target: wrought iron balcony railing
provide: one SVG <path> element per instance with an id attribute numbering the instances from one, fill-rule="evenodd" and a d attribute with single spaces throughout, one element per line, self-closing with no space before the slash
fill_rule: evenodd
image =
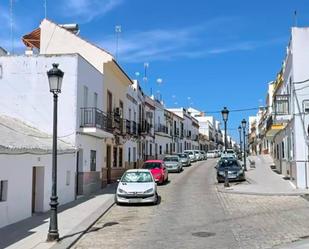
<path id="1" fill-rule="evenodd" d="M 85 108 L 81 108 L 81 122 L 80 127 L 93 127 L 98 128 L 104 130 L 108 132 L 112 132 L 113 128 L 112 124 L 112 120 L 111 116 L 105 113 L 99 109 L 97 108 L 91 107 L 87 107 Z"/>

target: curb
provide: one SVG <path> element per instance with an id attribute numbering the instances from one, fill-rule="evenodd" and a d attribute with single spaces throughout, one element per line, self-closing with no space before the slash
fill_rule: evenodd
<path id="1" fill-rule="evenodd" d="M 74 228 L 61 240 L 50 249 L 62 249 L 71 248 L 83 235 L 87 233 L 92 226 L 111 209 L 114 205 L 115 204 L 114 199 L 114 195 L 110 197 L 104 202 L 104 204 L 91 214 Z"/>

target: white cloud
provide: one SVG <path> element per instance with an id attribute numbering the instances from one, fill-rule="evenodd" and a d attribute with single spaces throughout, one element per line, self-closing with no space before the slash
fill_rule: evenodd
<path id="1" fill-rule="evenodd" d="M 134 62 L 140 61 L 155 60 L 163 60 L 172 59 L 178 52 L 188 48 L 191 44 L 193 46 L 198 43 L 197 34 L 198 27 L 188 27 L 190 28 L 176 29 L 156 29 L 147 31 L 139 32 L 132 32 L 126 33 L 124 30 L 124 33 L 120 34 L 119 43 L 119 48 L 118 52 L 121 61 Z M 110 36 L 103 40 L 104 41 L 99 42 L 102 47 L 106 48 L 109 52 L 115 53 L 116 47 L 116 43 L 115 36 Z"/>
<path id="2" fill-rule="evenodd" d="M 256 41 L 230 41 L 227 39 L 222 42 L 221 40 L 219 45 L 209 45 L 212 44 L 217 44 L 218 37 L 212 36 L 208 29 L 212 26 L 208 23 L 200 26 L 185 27 L 180 29 L 157 29 L 139 32 L 135 31 L 131 32 L 127 32 L 123 30 L 124 32 L 120 34 L 118 52 L 119 60 L 123 62 L 140 62 L 160 60 L 172 60 L 176 58 L 199 58 L 214 55 L 218 55 L 226 53 L 251 51 L 263 47 L 284 43 L 287 38 L 281 38 Z M 109 36 L 99 42 L 102 47 L 115 54 L 116 46 L 116 38 L 114 34 L 113 36 Z M 202 39 L 205 34 L 207 35 L 207 39 L 208 45 L 202 42 L 206 38 Z"/>
<path id="3" fill-rule="evenodd" d="M 86 23 L 91 21 L 95 18 L 99 16 L 102 16 L 111 11 L 120 5 L 125 1 L 123 0 L 67 0 L 64 7 L 63 11 L 63 15 L 71 17 L 76 17 L 82 20 L 81 22 Z"/>

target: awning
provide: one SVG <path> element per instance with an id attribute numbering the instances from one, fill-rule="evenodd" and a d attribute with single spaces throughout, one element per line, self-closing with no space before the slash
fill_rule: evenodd
<path id="1" fill-rule="evenodd" d="M 285 125 L 283 124 L 272 124 L 270 128 L 266 133 L 266 137 L 268 138 L 272 138 L 279 132 L 285 128 Z"/>

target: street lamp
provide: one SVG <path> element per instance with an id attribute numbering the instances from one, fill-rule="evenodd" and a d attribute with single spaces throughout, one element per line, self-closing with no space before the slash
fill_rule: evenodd
<path id="1" fill-rule="evenodd" d="M 247 171 L 246 162 L 246 133 L 245 135 L 246 131 L 246 121 L 244 118 L 241 123 L 243 130 L 243 145 L 244 161 L 244 170 Z"/>
<path id="2" fill-rule="evenodd" d="M 49 229 L 48 234 L 47 241 L 54 241 L 59 239 L 57 216 L 58 197 L 57 194 L 57 109 L 58 95 L 61 91 L 62 81 L 64 73 L 58 68 L 58 64 L 52 64 L 53 68 L 48 71 L 47 74 L 49 82 L 50 92 L 53 93 L 53 134 L 52 157 L 52 191 L 50 201 L 50 205 L 51 209 Z"/>
<path id="3" fill-rule="evenodd" d="M 225 151 L 226 153 L 227 143 L 227 123 L 229 111 L 228 110 L 225 106 L 221 112 L 224 123 L 224 130 L 225 132 L 224 137 L 224 141 Z"/>
<path id="4" fill-rule="evenodd" d="M 239 135 L 239 139 L 240 153 L 242 152 L 242 144 L 241 135 L 242 127 L 240 126 L 238 127 Z"/>

